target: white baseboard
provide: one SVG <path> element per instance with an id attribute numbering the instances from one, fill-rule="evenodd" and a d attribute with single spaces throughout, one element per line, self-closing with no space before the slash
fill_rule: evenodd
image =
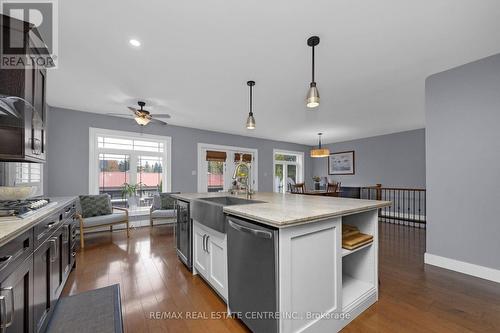
<path id="1" fill-rule="evenodd" d="M 427 264 L 455 271 L 469 275 L 492 281 L 500 283 L 500 270 L 478 265 L 452 259 L 432 254 L 426 252 L 424 255 L 424 263 Z"/>

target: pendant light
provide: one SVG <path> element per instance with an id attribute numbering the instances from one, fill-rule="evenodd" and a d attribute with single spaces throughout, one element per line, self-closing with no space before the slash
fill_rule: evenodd
<path id="1" fill-rule="evenodd" d="M 255 83 L 254 81 L 247 81 L 247 85 L 249 86 L 250 90 L 250 110 L 247 119 L 246 124 L 246 128 L 249 129 L 255 129 L 256 125 L 255 119 L 253 115 L 252 106 L 252 97 L 253 99 L 252 93 L 253 85 L 254 87 Z"/>
<path id="2" fill-rule="evenodd" d="M 318 133 L 319 139 L 319 141 L 318 148 L 315 148 L 310 151 L 310 156 L 313 158 L 317 158 L 328 157 L 330 153 L 329 149 L 327 148 L 322 148 L 321 139 L 321 137 L 323 133 Z"/>
<path id="3" fill-rule="evenodd" d="M 310 87 L 307 93 L 306 98 L 306 106 L 309 108 L 314 108 L 319 106 L 320 100 L 319 92 L 316 86 L 315 77 L 315 46 L 319 45 L 320 39 L 318 36 L 313 36 L 307 39 L 307 45 L 312 48 L 312 80 L 310 84 Z"/>

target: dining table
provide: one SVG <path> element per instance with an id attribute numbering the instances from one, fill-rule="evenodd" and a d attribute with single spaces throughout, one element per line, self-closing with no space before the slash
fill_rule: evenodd
<path id="1" fill-rule="evenodd" d="M 308 195 L 325 196 L 331 196 L 340 197 L 341 195 L 342 190 L 338 190 L 334 192 L 329 192 L 326 190 L 308 190 L 300 194 Z"/>

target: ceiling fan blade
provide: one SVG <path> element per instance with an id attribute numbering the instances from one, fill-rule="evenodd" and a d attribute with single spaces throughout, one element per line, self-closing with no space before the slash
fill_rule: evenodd
<path id="1" fill-rule="evenodd" d="M 162 118 L 169 119 L 172 117 L 168 114 L 153 114 L 151 115 L 155 118 Z"/>
<path id="2" fill-rule="evenodd" d="M 153 123 L 155 123 L 163 125 L 167 125 L 167 123 L 163 121 L 156 119 L 152 118 L 150 121 Z"/>
<path id="3" fill-rule="evenodd" d="M 139 110 L 133 107 L 128 106 L 130 107 L 127 108 L 135 114 L 133 115 L 140 116 L 140 114 Z"/>
<path id="4" fill-rule="evenodd" d="M 106 115 L 117 117 L 128 118 L 128 119 L 132 119 L 134 116 L 129 114 L 115 113 L 107 113 Z"/>

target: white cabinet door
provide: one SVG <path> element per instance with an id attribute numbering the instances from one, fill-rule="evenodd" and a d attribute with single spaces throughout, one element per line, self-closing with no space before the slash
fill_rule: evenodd
<path id="1" fill-rule="evenodd" d="M 196 223 L 194 223 L 193 232 L 193 249 L 194 259 L 193 257 L 194 266 L 197 272 L 207 278 L 208 272 L 208 267 L 209 261 L 208 252 L 205 251 L 206 239 L 206 232 L 202 229 L 198 227 Z"/>
<path id="2" fill-rule="evenodd" d="M 227 300 L 228 293 L 227 288 L 227 246 L 226 235 L 221 236 L 214 233 L 209 233 L 208 236 L 209 237 L 207 243 L 208 243 L 209 265 L 208 267 L 209 271 L 209 280 L 212 285 L 219 293 L 223 298 Z"/>

